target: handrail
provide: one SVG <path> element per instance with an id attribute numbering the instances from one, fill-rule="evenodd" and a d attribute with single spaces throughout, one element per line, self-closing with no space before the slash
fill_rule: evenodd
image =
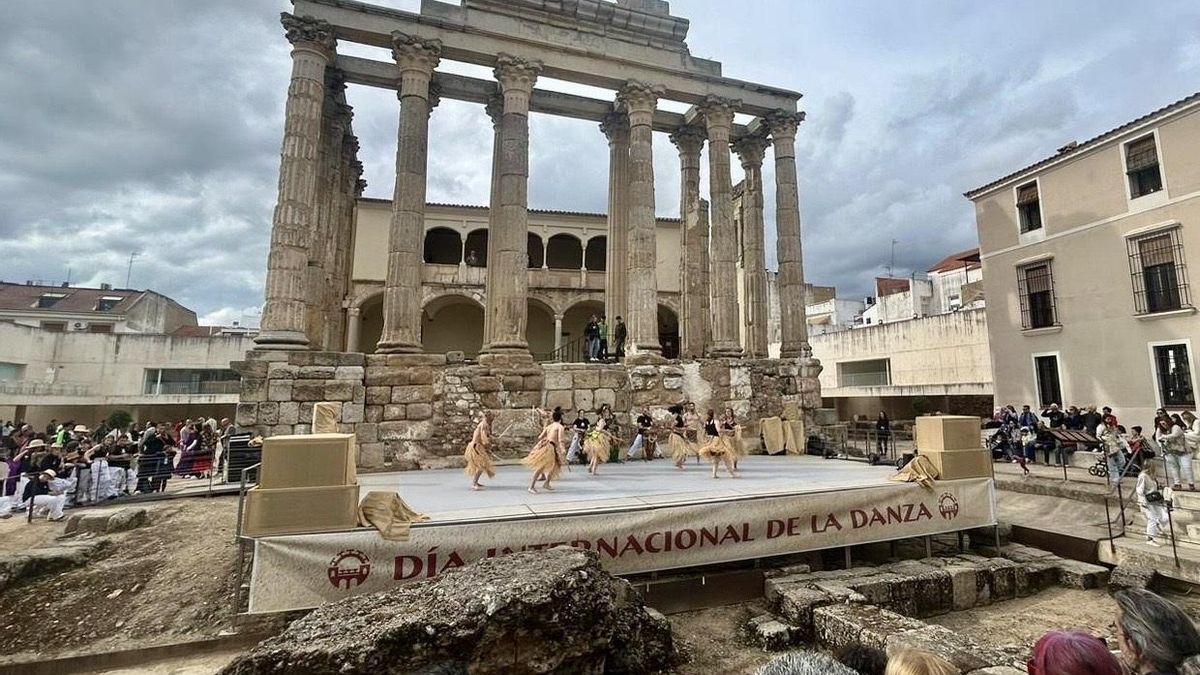
<path id="1" fill-rule="evenodd" d="M 583 335 L 562 345 L 556 349 L 550 352 L 537 355 L 536 357 L 539 362 L 563 362 L 567 363 L 578 362 L 583 362 L 587 360 L 587 338 Z"/>

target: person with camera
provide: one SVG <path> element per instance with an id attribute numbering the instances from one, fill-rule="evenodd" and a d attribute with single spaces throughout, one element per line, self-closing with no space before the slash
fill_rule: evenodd
<path id="1" fill-rule="evenodd" d="M 1156 538 L 1161 536 L 1162 525 L 1167 519 L 1164 496 L 1161 485 L 1158 480 L 1156 465 L 1151 461 L 1144 461 L 1135 486 L 1135 493 L 1138 505 L 1146 521 L 1146 529 L 1147 543 L 1153 546 L 1163 546 Z"/>

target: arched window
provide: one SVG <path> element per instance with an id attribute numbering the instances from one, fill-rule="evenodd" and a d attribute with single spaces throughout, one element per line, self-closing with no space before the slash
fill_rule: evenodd
<path id="1" fill-rule="evenodd" d="M 577 270 L 582 267 L 583 257 L 583 249 L 580 240 L 572 235 L 564 234 L 556 234 L 549 239 L 546 249 L 546 266 L 552 269 Z"/>
<path id="2" fill-rule="evenodd" d="M 606 271 L 606 236 L 598 236 L 591 239 L 587 242 L 585 253 L 585 266 L 588 271 Z"/>
<path id="3" fill-rule="evenodd" d="M 448 228 L 439 227 L 430 229 L 425 233 L 423 258 L 425 263 L 442 264 L 459 264 L 462 251 L 462 240 L 458 232 Z"/>
<path id="4" fill-rule="evenodd" d="M 488 231 L 485 229 L 479 229 L 471 232 L 467 235 L 465 246 L 465 261 L 468 266 L 477 267 L 486 267 L 487 263 L 488 237 Z"/>
<path id="5" fill-rule="evenodd" d="M 544 255 L 544 248 L 542 240 L 539 236 L 533 233 L 527 233 L 528 268 L 533 269 L 539 269 L 543 267 Z"/>

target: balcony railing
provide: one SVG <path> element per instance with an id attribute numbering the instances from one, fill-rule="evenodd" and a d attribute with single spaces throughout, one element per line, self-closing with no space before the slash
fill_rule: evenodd
<path id="1" fill-rule="evenodd" d="M 839 385 L 843 387 L 857 387 L 880 386 L 886 386 L 890 385 L 890 380 L 889 373 L 885 371 L 879 372 L 845 373 L 840 374 L 840 380 Z"/>
<path id="2" fill-rule="evenodd" d="M 9 381 L 0 379 L 0 394 L 17 395 L 56 396 L 88 396 L 91 392 L 91 385 L 75 383 L 52 383 L 24 380 Z"/>
<path id="3" fill-rule="evenodd" d="M 144 392 L 148 395 L 204 395 L 237 394 L 240 390 L 240 380 L 223 380 L 221 381 L 193 382 L 179 382 L 147 383 Z"/>

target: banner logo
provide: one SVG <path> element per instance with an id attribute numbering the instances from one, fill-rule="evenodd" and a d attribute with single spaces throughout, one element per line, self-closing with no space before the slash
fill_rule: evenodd
<path id="1" fill-rule="evenodd" d="M 371 567 L 368 556 L 359 550 L 350 549 L 342 551 L 330 561 L 328 568 L 328 578 L 333 587 L 350 589 L 365 582 L 369 575 Z"/>
<path id="2" fill-rule="evenodd" d="M 940 512 L 944 519 L 951 520 L 958 516 L 960 508 L 958 501 L 951 493 L 943 493 L 939 499 L 938 506 Z"/>

